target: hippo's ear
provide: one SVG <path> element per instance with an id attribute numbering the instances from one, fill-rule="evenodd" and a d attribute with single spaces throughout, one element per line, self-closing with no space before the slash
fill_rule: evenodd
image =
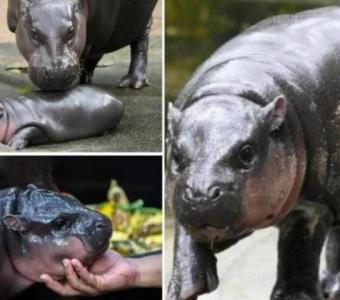
<path id="1" fill-rule="evenodd" d="M 174 127 L 176 123 L 178 123 L 181 117 L 181 111 L 177 108 L 170 102 L 168 106 L 168 129 L 170 137 L 173 137 L 174 133 Z"/>
<path id="2" fill-rule="evenodd" d="M 18 232 L 26 232 L 29 230 L 28 223 L 26 220 L 18 215 L 14 215 L 10 214 L 9 215 L 5 215 L 2 219 L 3 222 L 8 230 L 10 230 Z"/>
<path id="3" fill-rule="evenodd" d="M 269 123 L 270 129 L 270 131 L 278 130 L 284 121 L 287 111 L 287 105 L 288 107 L 287 101 L 284 96 L 278 96 L 278 97 L 268 104 L 263 108 L 264 112 L 264 116 L 265 122 Z"/>

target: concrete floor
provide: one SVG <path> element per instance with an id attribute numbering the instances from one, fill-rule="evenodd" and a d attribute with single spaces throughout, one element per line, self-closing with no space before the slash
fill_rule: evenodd
<path id="1" fill-rule="evenodd" d="M 128 47 L 104 57 L 96 70 L 93 82 L 96 85 L 111 92 L 124 102 L 125 106 L 125 114 L 119 127 L 112 133 L 103 136 L 80 140 L 59 144 L 51 144 L 35 147 L 31 147 L 24 150 L 32 152 L 47 151 L 51 152 L 66 151 L 126 152 L 160 152 L 162 149 L 162 67 L 161 36 L 152 36 L 150 44 L 148 72 L 151 86 L 138 91 L 130 89 L 119 89 L 117 85 L 121 77 L 126 74 L 129 64 L 130 56 Z M 36 89 L 29 80 L 27 74 L 19 72 L 16 68 L 27 66 L 21 57 L 13 43 L 0 43 L 0 99 L 7 96 L 14 95 Z M 14 68 L 11 72 L 5 69 L 10 67 Z"/>
<path id="2" fill-rule="evenodd" d="M 200 296 L 198 300 L 212 300 L 221 299 L 244 300 L 269 300 L 271 292 L 275 282 L 276 276 L 277 250 L 278 230 L 272 227 L 267 229 L 257 231 L 252 235 L 229 249 L 217 255 L 218 262 L 217 265 L 220 282 L 219 287 L 214 292 Z M 166 288 L 170 278 L 172 265 L 173 253 L 173 223 L 172 219 L 168 219 L 166 223 L 165 248 L 166 254 L 165 272 Z M 322 260 L 321 268 L 324 268 L 324 260 Z"/>

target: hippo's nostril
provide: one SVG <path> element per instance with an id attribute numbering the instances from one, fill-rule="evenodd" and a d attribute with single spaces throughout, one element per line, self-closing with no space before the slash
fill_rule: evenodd
<path id="1" fill-rule="evenodd" d="M 220 198 L 222 194 L 222 191 L 220 187 L 218 186 L 214 186 L 210 188 L 208 192 L 208 196 L 209 196 L 211 200 L 216 200 Z"/>
<path id="2" fill-rule="evenodd" d="M 47 68 L 42 68 L 43 77 L 44 75 L 46 78 L 50 78 L 50 73 Z"/>
<path id="3" fill-rule="evenodd" d="M 97 223 L 96 226 L 96 228 L 100 230 L 103 229 L 105 229 L 107 227 L 106 224 L 99 222 L 101 223 Z"/>

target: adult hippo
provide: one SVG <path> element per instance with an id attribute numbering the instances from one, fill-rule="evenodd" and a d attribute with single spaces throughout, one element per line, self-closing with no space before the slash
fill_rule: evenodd
<path id="1" fill-rule="evenodd" d="M 28 185 L 26 189 L 16 188 L 5 189 L 0 191 L 0 251 L 0 293 L 1 299 L 6 300 L 37 282 L 41 282 L 40 275 L 49 273 L 54 279 L 62 279 L 64 275 L 63 259 L 77 258 L 88 266 L 107 250 L 112 230 L 111 221 L 97 212 L 88 209 L 72 196 L 64 195 L 38 188 L 33 185 Z"/>
<path id="2" fill-rule="evenodd" d="M 104 54 L 115 51 L 127 45 L 131 45 L 131 64 L 127 75 L 123 77 L 120 83 L 120 87 L 130 87 L 138 89 L 148 85 L 148 81 L 146 71 L 148 46 L 151 23 L 151 16 L 157 0 L 27 0 L 8 0 L 8 28 L 16 34 L 17 46 L 29 65 L 29 77 L 35 85 L 44 90 L 63 90 L 68 89 L 75 85 L 80 78 L 80 83 L 90 83 L 96 66 Z"/>
<path id="3" fill-rule="evenodd" d="M 110 94 L 93 86 L 78 86 L 73 89 L 65 92 L 33 92 L 22 96 L 0 99 L 0 142 L 4 143 L 17 150 L 19 150 L 31 145 L 45 144 L 51 142 L 62 142 L 99 135 L 114 129 L 120 122 L 123 114 L 124 108 L 122 103 Z"/>
<path id="4" fill-rule="evenodd" d="M 271 296 L 272 300 L 307 300 L 340 299 L 340 198 L 340 34 L 340 8 L 330 7 L 300 13 L 295 15 L 284 15 L 268 19 L 252 27 L 228 42 L 218 50 L 197 70 L 178 98 L 174 106 L 169 108 L 169 143 L 168 186 L 170 202 L 175 214 L 176 226 L 174 269 L 166 299 L 195 299 L 197 295 L 214 290 L 218 285 L 215 252 L 225 249 L 257 229 L 277 225 L 280 230 L 278 249 L 278 277 Z M 319 276 L 320 252 L 328 234 L 327 267 L 320 285 Z"/>

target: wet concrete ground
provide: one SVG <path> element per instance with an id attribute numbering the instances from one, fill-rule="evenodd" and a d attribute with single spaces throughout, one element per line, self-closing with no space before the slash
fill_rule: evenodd
<path id="1" fill-rule="evenodd" d="M 217 263 L 220 282 L 219 287 L 212 293 L 201 296 L 198 300 L 212 300 L 221 299 L 244 300 L 269 300 L 271 292 L 275 282 L 276 276 L 277 252 L 276 248 L 278 237 L 278 230 L 272 227 L 267 229 L 257 231 L 252 235 L 229 249 L 217 255 L 218 263 Z M 168 283 L 170 278 L 172 265 L 173 250 L 173 224 L 171 220 L 167 220 L 166 227 L 165 246 L 167 258 L 165 272 L 166 283 Z M 324 261 L 322 261 L 322 269 L 324 265 Z"/>

